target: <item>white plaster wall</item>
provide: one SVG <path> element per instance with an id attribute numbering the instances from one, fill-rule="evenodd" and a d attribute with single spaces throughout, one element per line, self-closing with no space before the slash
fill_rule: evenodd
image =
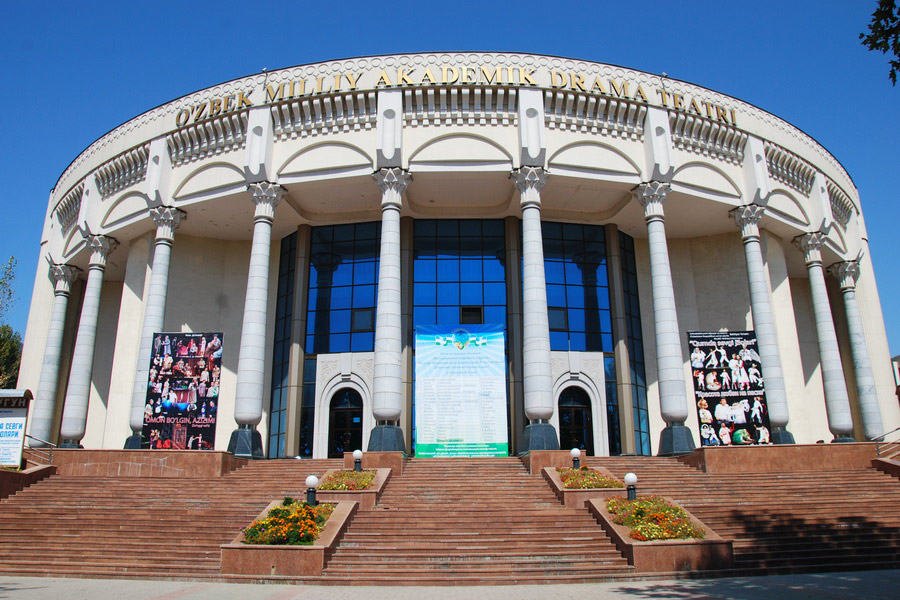
<path id="1" fill-rule="evenodd" d="M 317 357 L 314 425 L 313 458 L 328 458 L 328 441 L 331 399 L 336 392 L 345 387 L 352 388 L 360 394 L 363 403 L 362 414 L 362 449 L 367 448 L 370 433 L 375 424 L 372 413 L 372 393 L 374 377 L 374 352 L 358 352 L 354 353 L 322 354 Z"/>
<path id="2" fill-rule="evenodd" d="M 145 285 L 149 282 L 153 234 L 146 234 L 130 241 L 124 281 L 121 288 L 117 322 L 115 329 L 114 355 L 111 367 L 110 388 L 106 409 L 106 415 L 102 437 L 98 439 L 93 432 L 90 414 L 95 408 L 89 405 L 88 431 L 90 435 L 83 439 L 84 448 L 121 449 L 131 432 L 129 425 L 133 390 L 144 308 Z M 95 370 L 92 376 L 96 379 L 102 375 Z M 91 405 L 95 401 L 92 394 Z"/>
<path id="3" fill-rule="evenodd" d="M 250 252 L 250 243 L 245 241 L 231 241 L 176 235 L 172 253 L 164 330 L 176 332 L 223 332 L 222 371 L 216 429 L 215 450 L 226 450 L 231 433 L 237 426 L 234 420 L 234 397 Z M 265 434 L 264 426 L 261 422 L 260 433 Z M 264 407 L 268 404 L 264 395 Z"/>
<path id="4" fill-rule="evenodd" d="M 579 387 L 587 393 L 591 403 L 591 417 L 594 451 L 594 456 L 609 456 L 609 444 L 606 415 L 605 373 L 603 365 L 604 354 L 597 352 L 579 352 L 551 351 L 551 373 L 553 384 L 554 412 L 549 423 L 554 427 L 559 438 L 559 396 L 567 387 Z"/>
<path id="5" fill-rule="evenodd" d="M 814 443 L 819 440 L 830 442 L 834 437 L 829 431 L 824 399 L 824 390 L 822 381 L 815 324 L 813 312 L 809 280 L 804 278 L 790 278 L 790 284 L 792 296 L 799 356 L 790 364 L 803 375 L 804 383 L 803 394 L 789 395 L 789 419 L 788 430 L 794 435 L 796 443 Z M 785 375 L 792 372 L 785 364 Z M 779 350 L 784 350 L 784 344 L 780 340 Z M 790 360 L 793 356 L 789 354 L 782 358 Z"/>

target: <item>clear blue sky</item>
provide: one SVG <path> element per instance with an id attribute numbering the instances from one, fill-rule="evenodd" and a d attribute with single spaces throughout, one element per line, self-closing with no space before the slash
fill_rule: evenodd
<path id="1" fill-rule="evenodd" d="M 692 82 L 740 98 L 786 119 L 820 141 L 848 170 L 861 193 L 892 355 L 900 355 L 900 315 L 896 309 L 900 286 L 898 259 L 898 163 L 900 144 L 899 87 L 892 87 L 887 77 L 887 58 L 861 48 L 857 37 L 869 21 L 876 0 L 836 0 L 727 2 L 673 1 L 631 2 L 393 2 L 387 3 L 346 1 L 333 3 L 221 1 L 198 3 L 180 1 L 86 2 L 7 0 L 2 3 L 0 96 L 3 149 L 0 161 L 3 219 L 0 258 L 17 257 L 17 302 L 6 321 L 24 334 L 48 193 L 63 170 L 85 147 L 114 127 L 151 108 L 196 90 L 261 70 L 351 56 L 425 51 L 488 50 L 551 54 L 627 66 Z"/>

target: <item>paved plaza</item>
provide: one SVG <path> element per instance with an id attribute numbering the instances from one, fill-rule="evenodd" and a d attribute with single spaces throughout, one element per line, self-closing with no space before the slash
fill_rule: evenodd
<path id="1" fill-rule="evenodd" d="M 690 580 L 629 581 L 592 584 L 475 587 L 395 587 L 226 584 L 222 583 L 92 579 L 0 577 L 0 597 L 24 600 L 56 598 L 71 600 L 111 600 L 125 597 L 131 600 L 242 600 L 255 599 L 278 600 L 370 600 L 382 598 L 394 600 L 435 600 L 463 598 L 486 600 L 511 598 L 517 600 L 596 599 L 757 600 L 843 600 L 895 598 L 900 587 L 900 570 Z"/>

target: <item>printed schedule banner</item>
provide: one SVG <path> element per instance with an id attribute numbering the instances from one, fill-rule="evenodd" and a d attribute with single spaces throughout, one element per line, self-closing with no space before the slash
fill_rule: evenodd
<path id="1" fill-rule="evenodd" d="M 142 433 L 142 448 L 155 449 L 176 449 L 209 450 L 214 449 L 216 419 L 219 395 L 223 333 L 158 333 L 154 335 L 151 353 L 147 395 Z"/>
<path id="2" fill-rule="evenodd" d="M 416 455 L 423 457 L 448 456 L 507 456 L 509 449 L 507 424 L 506 367 L 503 325 L 418 325 L 416 329 L 416 372 L 415 391 Z"/>
<path id="3" fill-rule="evenodd" d="M 0 466 L 9 467 L 19 467 L 21 463 L 25 437 L 25 429 L 29 400 L 23 397 L 21 398 L 0 398 Z"/>
<path id="4" fill-rule="evenodd" d="M 765 387 L 755 331 L 736 331 L 732 332 L 688 332 L 695 401 L 700 427 L 701 446 L 770 444 L 770 426 L 765 394 Z"/>

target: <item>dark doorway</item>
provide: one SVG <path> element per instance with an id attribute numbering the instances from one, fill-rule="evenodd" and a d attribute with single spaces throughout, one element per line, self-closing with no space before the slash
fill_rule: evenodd
<path id="1" fill-rule="evenodd" d="M 328 458 L 343 458 L 344 452 L 352 452 L 358 449 L 362 449 L 362 428 L 363 404 L 360 394 L 351 388 L 342 388 L 332 398 L 330 404 L 328 454 Z"/>
<path id="2" fill-rule="evenodd" d="M 587 393 L 580 387 L 572 386 L 564 389 L 559 397 L 559 423 L 560 449 L 580 448 L 588 455 L 594 455 L 593 432 L 591 410 L 591 403 Z"/>

